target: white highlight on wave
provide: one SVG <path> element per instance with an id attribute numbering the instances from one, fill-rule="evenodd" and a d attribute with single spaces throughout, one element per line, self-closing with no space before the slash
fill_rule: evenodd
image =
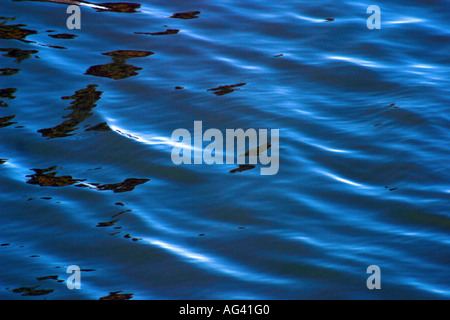
<path id="1" fill-rule="evenodd" d="M 362 188 L 370 188 L 368 187 L 363 185 L 340 177 L 336 175 L 324 171 L 318 170 L 315 171 L 326 176 L 327 176 L 337 181 L 341 182 L 354 186 Z"/>
<path id="2" fill-rule="evenodd" d="M 357 58 L 348 57 L 340 56 L 326 56 L 327 59 L 338 60 L 344 61 L 356 64 L 361 66 L 373 68 L 383 68 L 385 67 L 381 65 L 371 61 L 359 59 Z"/>
<path id="3" fill-rule="evenodd" d="M 270 275 L 261 274 L 254 271 L 246 270 L 244 268 L 222 261 L 222 259 L 212 257 L 205 254 L 199 253 L 181 246 L 169 243 L 158 239 L 146 238 L 145 237 L 141 239 L 152 245 L 158 247 L 183 258 L 187 261 L 195 264 L 201 267 L 234 277 L 244 281 L 268 283 L 268 282 L 278 284 L 290 284 L 292 281 L 286 279 L 276 278 Z"/>

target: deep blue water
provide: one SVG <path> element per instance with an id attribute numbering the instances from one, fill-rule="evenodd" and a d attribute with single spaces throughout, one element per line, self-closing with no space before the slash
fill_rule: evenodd
<path id="1" fill-rule="evenodd" d="M 0 299 L 98 299 L 118 290 L 134 299 L 450 299 L 450 232 L 450 42 L 449 1 L 369 1 L 199 1 L 135 0 L 141 5 L 132 12 L 100 11 L 81 5 L 81 30 L 67 30 L 67 4 L 33 1 L 1 0 L 0 51 L 0 90 L 0 116 Z M 195 119 L 203 122 L 204 129 L 280 129 L 280 165 L 277 175 L 260 175 L 259 168 L 229 174 L 237 165 L 223 164 L 173 165 L 171 135 L 177 127 L 192 130 Z M 381 8 L 381 30 L 368 30 L 366 7 L 376 4 Z M 81 290 L 69 290 L 66 285 L 68 265 L 81 267 Z M 381 289 L 369 290 L 366 285 L 368 265 L 378 265 L 381 270 Z M 193 19 L 170 18 L 174 13 L 201 11 Z M 246 83 L 221 95 L 208 89 Z M 50 36 L 65 33 L 76 35 L 73 39 Z M 169 29 L 169 34 L 135 34 L 164 32 Z"/>

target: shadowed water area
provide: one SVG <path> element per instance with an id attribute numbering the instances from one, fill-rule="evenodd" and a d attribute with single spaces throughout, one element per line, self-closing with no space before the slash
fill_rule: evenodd
<path id="1" fill-rule="evenodd" d="M 375 3 L 381 8 L 381 30 L 369 30 L 366 25 L 368 3 L 351 1 L 170 1 L 1 0 L 0 27 L 0 256 L 4 265 L 0 273 L 0 299 L 89 299 L 100 300 L 183 299 L 450 299 L 450 229 L 450 78 L 448 1 L 393 0 Z M 171 133 L 180 127 L 194 133 L 194 121 L 202 121 L 203 129 L 279 129 L 279 171 L 274 175 L 260 175 L 261 164 L 173 164 Z M 81 268 L 81 290 L 67 288 L 67 267 L 75 264 Z M 368 290 L 366 283 L 370 264 L 381 268 L 381 290 Z M 68 5 L 81 8 L 81 29 L 67 29 Z M 274 149 L 269 143 L 240 155 L 244 158 Z"/>

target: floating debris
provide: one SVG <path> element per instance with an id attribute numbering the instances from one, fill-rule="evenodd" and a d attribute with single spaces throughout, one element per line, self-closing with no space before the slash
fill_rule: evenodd
<path id="1" fill-rule="evenodd" d="M 96 227 L 107 227 L 112 226 L 119 220 L 117 219 L 114 220 L 106 222 L 99 222 Z"/>
<path id="2" fill-rule="evenodd" d="M 328 22 L 332 22 L 336 20 L 333 18 L 326 18 L 325 21 Z"/>
<path id="3" fill-rule="evenodd" d="M 23 28 L 21 27 L 27 26 L 22 24 L 12 25 L 5 25 L 7 21 L 6 19 L 4 22 L 0 24 L 0 39 L 6 39 L 23 40 L 28 36 L 33 34 L 37 34 L 38 32 L 37 31 Z"/>
<path id="4" fill-rule="evenodd" d="M 56 177 L 57 172 L 52 172 L 58 167 L 54 166 L 46 169 L 30 169 L 36 173 L 32 175 L 25 176 L 31 178 L 26 181 L 29 185 L 30 184 L 42 186 L 61 187 L 71 185 L 78 182 L 85 181 L 85 179 L 83 180 L 77 179 L 73 179 L 72 176 L 68 175 Z"/>
<path id="5" fill-rule="evenodd" d="M 35 296 L 46 295 L 51 293 L 55 290 L 51 289 L 35 289 L 39 287 L 40 286 L 37 286 L 33 287 L 22 287 L 15 289 L 12 290 L 12 292 L 17 293 L 22 293 L 22 296 Z"/>
<path id="6" fill-rule="evenodd" d="M 263 152 L 267 151 L 271 146 L 270 142 L 265 144 L 261 145 L 248 151 L 244 154 L 240 154 L 239 157 L 245 157 L 256 156 L 260 156 L 262 153 Z"/>
<path id="7" fill-rule="evenodd" d="M 98 124 L 88 128 L 84 131 L 111 131 L 110 127 L 108 126 L 106 122 L 105 122 Z"/>
<path id="8" fill-rule="evenodd" d="M 246 85 L 248 83 L 237 83 L 239 84 L 231 85 L 225 85 L 210 89 L 206 90 L 209 91 L 214 91 L 214 94 L 218 96 L 221 96 L 238 90 L 240 90 L 236 88 L 239 87 Z"/>
<path id="9" fill-rule="evenodd" d="M 15 88 L 6 88 L 4 89 L 0 89 L 0 98 L 9 99 L 15 99 L 16 97 L 12 95 L 18 90 Z"/>
<path id="10" fill-rule="evenodd" d="M 184 87 L 178 86 L 176 86 L 175 89 L 178 90 L 184 89 Z"/>
<path id="11" fill-rule="evenodd" d="M 10 76 L 16 74 L 20 71 L 20 69 L 10 68 L 0 68 L 0 76 Z"/>
<path id="12" fill-rule="evenodd" d="M 275 57 L 280 57 L 284 55 L 282 54 L 278 54 L 278 55 L 273 56 Z"/>
<path id="13" fill-rule="evenodd" d="M 114 292 L 109 292 L 111 293 L 107 296 L 102 297 L 98 300 L 129 300 L 133 298 L 133 294 L 121 294 L 119 293 L 123 291 L 118 291 Z"/>
<path id="14" fill-rule="evenodd" d="M 53 280 L 58 280 L 58 275 L 51 275 L 49 276 L 37 277 L 36 280 L 41 281 L 50 279 Z"/>
<path id="15" fill-rule="evenodd" d="M 98 5 L 106 8 L 106 10 L 101 8 L 97 8 L 97 11 L 112 11 L 122 13 L 134 13 L 139 11 L 135 10 L 141 8 L 141 4 L 135 3 L 99 3 Z"/>
<path id="16" fill-rule="evenodd" d="M 43 137 L 54 138 L 66 137 L 73 135 L 71 132 L 79 128 L 75 127 L 92 115 L 91 110 L 97 106 L 96 103 L 100 98 L 103 92 L 95 90 L 98 85 L 92 84 L 83 89 L 76 91 L 74 95 L 61 98 L 64 100 L 75 99 L 67 109 L 74 111 L 63 118 L 71 118 L 54 127 L 38 130 L 38 132 L 42 134 Z"/>
<path id="17" fill-rule="evenodd" d="M 127 50 L 118 50 L 101 54 L 107 55 L 112 57 L 113 61 L 112 63 L 101 65 L 96 65 L 89 67 L 85 74 L 90 75 L 101 77 L 107 77 L 116 80 L 124 79 L 139 74 L 135 71 L 142 70 L 142 68 L 136 67 L 132 65 L 127 64 L 126 60 L 131 58 L 144 57 L 154 54 L 153 52 L 149 51 Z"/>
<path id="18" fill-rule="evenodd" d="M 110 11 L 122 13 L 130 13 L 139 12 L 135 10 L 141 7 L 141 5 L 137 3 L 95 3 L 87 1 L 79 0 L 13 0 L 16 1 L 33 1 L 48 2 L 61 4 L 68 5 L 73 5 L 89 7 L 95 9 L 100 12 L 101 11 Z"/>
<path id="19" fill-rule="evenodd" d="M 255 168 L 255 165 L 239 165 L 239 168 L 234 169 L 230 171 L 229 172 L 229 173 L 233 173 L 240 172 L 248 170 Z"/>
<path id="20" fill-rule="evenodd" d="M 50 35 L 48 36 L 54 38 L 59 39 L 73 39 L 77 37 L 77 35 L 65 33 L 63 33 L 59 34 Z"/>
<path id="21" fill-rule="evenodd" d="M 120 183 L 110 184 L 94 184 L 97 188 L 97 189 L 102 191 L 109 190 L 113 191 L 115 193 L 119 193 L 126 192 L 134 190 L 135 187 L 141 184 L 143 184 L 151 180 L 149 179 L 145 179 L 129 178 L 124 180 L 124 181 Z"/>
<path id="22" fill-rule="evenodd" d="M 31 58 L 31 55 L 39 52 L 36 50 L 27 50 L 16 48 L 0 48 L 1 53 L 2 52 L 7 52 L 1 56 L 16 58 L 15 63 L 19 63 L 26 59 Z"/>
<path id="23" fill-rule="evenodd" d="M 198 18 L 198 15 L 202 12 L 198 11 L 190 11 L 186 12 L 180 13 L 175 13 L 169 18 L 187 19 L 193 19 Z"/>
<path id="24" fill-rule="evenodd" d="M 160 32 L 149 33 L 147 32 L 134 32 L 135 34 L 152 35 L 156 36 L 157 35 L 169 35 L 176 34 L 180 31 L 177 29 L 167 29 L 166 31 Z"/>
<path id="25" fill-rule="evenodd" d="M 12 116 L 0 117 L 0 128 L 1 128 L 12 125 L 18 123 L 9 121 L 15 118 L 15 115 L 10 115 Z"/>
<path id="26" fill-rule="evenodd" d="M 0 164 L 2 164 L 7 163 L 5 162 L 9 159 L 4 159 L 0 158 Z"/>

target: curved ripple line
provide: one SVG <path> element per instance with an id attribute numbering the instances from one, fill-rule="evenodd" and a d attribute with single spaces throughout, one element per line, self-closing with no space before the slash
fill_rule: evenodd
<path id="1" fill-rule="evenodd" d="M 255 282 L 259 282 L 267 284 L 269 282 L 275 284 L 287 284 L 293 282 L 286 279 L 282 279 L 267 275 L 259 274 L 254 271 L 246 270 L 242 267 L 229 263 L 205 254 L 199 253 L 186 248 L 163 241 L 158 239 L 146 238 L 144 236 L 143 240 L 154 246 L 158 247 L 183 258 L 187 261 L 195 264 L 210 270 L 216 271 L 244 281 Z"/>

